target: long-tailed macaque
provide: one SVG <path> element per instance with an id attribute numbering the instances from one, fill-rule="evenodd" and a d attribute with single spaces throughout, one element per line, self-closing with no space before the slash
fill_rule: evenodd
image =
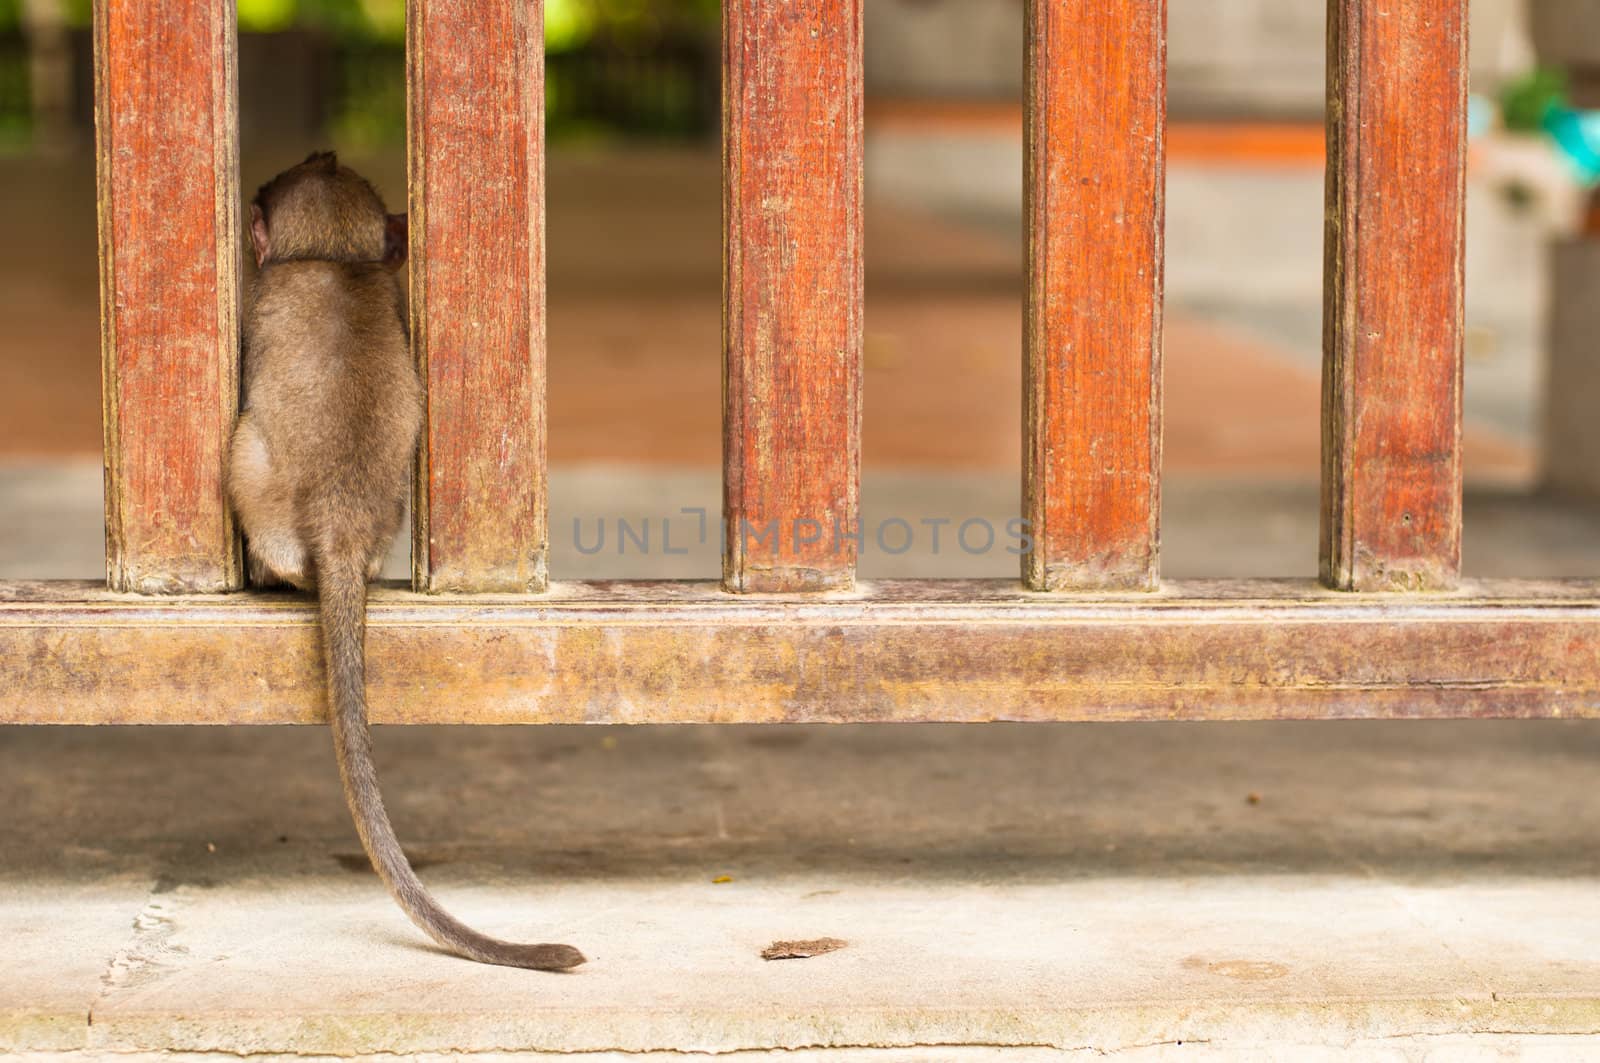
<path id="1" fill-rule="evenodd" d="M 366 591 L 401 523 L 423 412 L 423 392 L 410 354 L 398 271 L 406 256 L 406 216 L 390 215 L 374 187 L 330 153 L 317 153 L 263 185 L 251 205 L 250 234 L 259 271 L 248 302 L 243 331 L 243 409 L 231 443 L 228 492 L 247 539 L 249 572 L 257 585 L 285 583 L 318 593 L 332 728 L 345 795 L 365 851 L 399 906 L 428 935 L 447 949 L 482 963 L 559 971 L 584 963 L 583 954 L 566 944 L 511 944 L 480 934 L 449 915 L 426 891 L 401 848 L 386 813 L 373 763 L 366 707 L 364 654 Z"/>

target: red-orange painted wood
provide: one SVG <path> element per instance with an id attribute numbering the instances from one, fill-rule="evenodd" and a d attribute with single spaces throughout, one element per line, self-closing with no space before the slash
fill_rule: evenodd
<path id="1" fill-rule="evenodd" d="M 417 588 L 437 591 L 512 592 L 544 590 L 547 578 L 545 359 L 546 329 L 543 128 L 543 0 L 409 0 L 411 278 L 413 339 L 429 393 L 415 500 L 413 571 Z"/>
<path id="2" fill-rule="evenodd" d="M 733 591 L 827 590 L 853 585 L 858 530 L 860 393 L 863 289 L 861 196 L 863 182 L 861 0 L 726 0 L 724 7 L 724 318 L 725 586 Z"/>
<path id="3" fill-rule="evenodd" d="M 1329 0 L 1329 137 L 1324 360 L 1322 578 L 1331 587 L 1359 591 L 1439 589 L 1454 586 L 1459 572 L 1461 513 L 1461 403 L 1467 21 L 1465 0 Z"/>
<path id="4" fill-rule="evenodd" d="M 236 84 L 236 17 L 233 3 L 166 4 L 153 0 L 106 0 L 95 5 L 95 74 L 106 488 L 107 576 L 112 590 L 152 593 L 215 591 L 238 587 L 241 579 L 237 541 L 223 486 L 226 446 L 237 406 L 239 214 Z"/>
<path id="5" fill-rule="evenodd" d="M 1159 578 L 1159 525 L 1165 96 L 1165 1 L 1029 0 L 1027 20 L 1025 160 L 1028 285 L 1025 342 L 1024 509 L 1035 545 L 1023 562 L 1024 581 L 1035 590 L 1153 589 Z"/>

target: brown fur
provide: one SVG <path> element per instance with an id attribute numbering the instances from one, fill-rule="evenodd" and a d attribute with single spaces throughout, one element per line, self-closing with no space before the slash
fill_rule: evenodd
<path id="1" fill-rule="evenodd" d="M 456 921 L 435 902 L 415 875 L 388 821 L 373 763 L 365 702 L 364 651 L 366 588 L 398 530 L 423 412 L 423 393 L 409 353 L 397 267 L 404 259 L 404 217 L 388 215 L 373 186 L 323 152 L 276 177 L 259 191 L 252 206 L 251 237 L 260 271 L 252 290 L 244 325 L 244 404 L 230 450 L 228 493 L 246 534 L 250 574 L 256 584 L 284 583 L 318 592 L 332 723 L 345 794 L 365 851 L 402 910 L 437 943 L 468 958 L 487 963 L 559 971 L 585 962 L 578 950 L 558 944 L 518 945 L 487 937 Z"/>

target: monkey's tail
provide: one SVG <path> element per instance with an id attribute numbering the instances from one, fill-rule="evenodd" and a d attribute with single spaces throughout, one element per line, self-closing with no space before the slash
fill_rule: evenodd
<path id="1" fill-rule="evenodd" d="M 348 562 L 318 560 L 318 590 L 335 747 L 347 802 L 367 855 L 403 912 L 438 944 L 469 959 L 487 964 L 544 970 L 566 970 L 586 962 L 576 948 L 560 944 L 515 944 L 483 935 L 455 919 L 436 902 L 417 877 L 397 839 L 385 809 L 374 764 L 366 709 L 364 651 L 366 584 L 363 571 Z"/>

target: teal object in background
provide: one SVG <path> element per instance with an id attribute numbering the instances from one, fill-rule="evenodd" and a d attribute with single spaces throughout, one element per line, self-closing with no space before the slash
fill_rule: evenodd
<path id="1" fill-rule="evenodd" d="M 1483 95 L 1474 93 L 1468 96 L 1467 131 L 1469 138 L 1476 138 L 1492 131 L 1498 117 L 1498 108 L 1494 101 Z"/>
<path id="2" fill-rule="evenodd" d="M 1569 74 L 1558 67 L 1541 66 L 1525 72 L 1502 86 L 1494 103 L 1475 97 L 1469 99 L 1468 127 L 1473 136 L 1486 133 L 1491 125 L 1488 109 L 1497 103 L 1501 125 L 1508 131 L 1519 133 L 1541 132 L 1552 138 L 1578 178 L 1587 184 L 1600 183 L 1600 111 L 1573 108 L 1569 101 Z"/>
<path id="3" fill-rule="evenodd" d="M 1562 103 L 1552 103 L 1546 111 L 1542 123 L 1544 130 L 1552 137 L 1586 183 L 1600 183 L 1600 111 L 1577 110 Z"/>

